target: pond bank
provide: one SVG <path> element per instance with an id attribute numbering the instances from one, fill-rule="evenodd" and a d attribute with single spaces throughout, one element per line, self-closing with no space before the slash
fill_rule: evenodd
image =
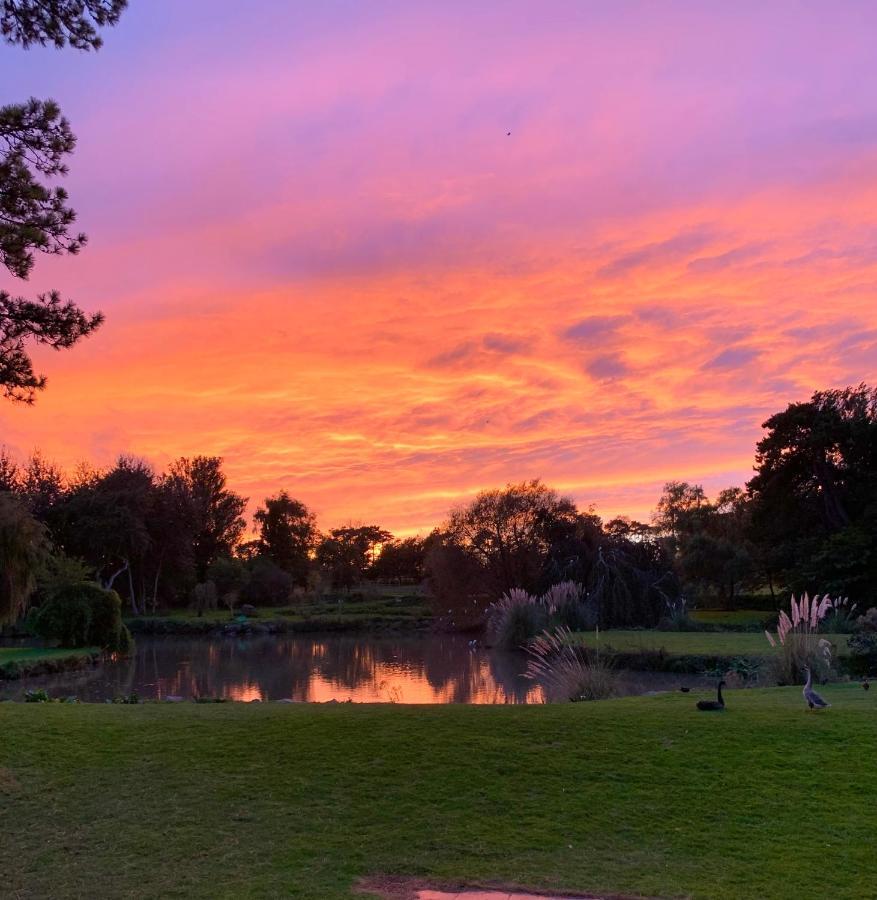
<path id="1" fill-rule="evenodd" d="M 124 620 L 133 635 L 207 636 L 278 635 L 302 633 L 331 632 L 399 631 L 413 632 L 429 630 L 432 621 L 430 617 L 354 616 L 332 616 L 323 615 L 303 618 L 247 618 L 243 621 L 238 618 L 221 621 L 208 619 L 164 617 L 160 616 L 138 617 Z"/>
<path id="2" fill-rule="evenodd" d="M 193 636 L 198 635 L 278 635 L 321 632 L 417 632 L 429 629 L 434 620 L 422 597 L 411 595 L 381 595 L 383 596 L 349 599 L 334 599 L 271 607 L 240 607 L 232 611 L 222 609 L 206 610 L 200 615 L 189 609 L 174 609 L 154 614 L 125 617 L 132 634 Z"/>
<path id="3" fill-rule="evenodd" d="M 19 647 L 0 648 L 0 680 L 13 680 L 65 673 L 90 668 L 101 662 L 102 654 L 97 648 L 70 649 Z"/>

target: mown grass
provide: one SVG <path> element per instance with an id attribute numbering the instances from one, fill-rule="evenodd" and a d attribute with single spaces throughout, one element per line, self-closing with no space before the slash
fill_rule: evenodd
<path id="1" fill-rule="evenodd" d="M 300 623 L 317 624 L 321 621 L 330 624 L 373 625 L 377 627 L 397 624 L 404 626 L 423 622 L 432 615 L 422 596 L 398 593 L 379 596 L 367 596 L 363 598 L 348 598 L 343 596 L 319 601 L 305 601 L 270 607 L 258 607 L 256 615 L 249 620 L 256 624 L 274 621 L 293 626 Z M 213 610 L 205 610 L 200 617 L 196 611 L 189 607 L 166 610 L 127 618 L 128 623 L 134 623 L 135 631 L 140 622 L 166 622 L 170 624 L 201 626 L 223 626 L 235 621 L 240 608 L 233 613 L 224 607 Z"/>
<path id="2" fill-rule="evenodd" d="M 0 647 L 0 666 L 10 662 L 20 662 L 24 663 L 50 659 L 65 659 L 71 657 L 80 657 L 91 656 L 99 652 L 99 648 L 46 648 L 24 647 Z"/>
<path id="3" fill-rule="evenodd" d="M 575 634 L 575 639 L 590 647 L 610 648 L 625 652 L 655 652 L 662 651 L 675 656 L 721 656 L 768 657 L 774 653 L 763 632 L 668 632 L 637 630 L 608 630 L 598 632 L 579 632 Z M 846 655 L 850 652 L 847 643 L 848 635 L 827 633 L 824 637 L 834 645 L 838 655 Z"/>
<path id="4" fill-rule="evenodd" d="M 877 872 L 872 839 L 877 828 L 877 765 L 877 696 L 854 685 L 831 685 L 824 690 L 834 708 L 819 714 L 806 712 L 798 689 L 729 691 L 724 714 L 698 713 L 692 695 L 671 694 L 586 704 L 520 707 L 466 707 L 219 705 L 80 706 L 0 704 L 0 820 L 6 825 L 0 851 L 4 895 L 24 898 L 101 896 L 345 898 L 358 878 L 379 873 L 413 876 L 431 881 L 513 885 L 537 889 L 737 900 L 749 898 L 858 898 L 872 896 Z"/>
<path id="5" fill-rule="evenodd" d="M 738 610 L 692 610 L 689 617 L 694 621 L 706 624 L 733 627 L 757 627 L 776 614 L 766 610 L 740 609 Z"/>
<path id="6" fill-rule="evenodd" d="M 13 680 L 18 678 L 82 668 L 98 661 L 100 648 L 63 648 L 5 647 L 0 649 L 0 681 Z"/>

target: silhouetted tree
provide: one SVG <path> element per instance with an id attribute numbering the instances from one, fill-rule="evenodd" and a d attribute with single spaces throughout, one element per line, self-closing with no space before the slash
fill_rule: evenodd
<path id="1" fill-rule="evenodd" d="M 317 563 L 321 570 L 328 574 L 334 587 L 350 589 L 364 578 L 367 570 L 376 557 L 377 547 L 391 539 L 393 535 L 376 525 L 358 526 L 351 525 L 331 530 L 320 542 L 317 547 L 316 557 Z"/>
<path id="2" fill-rule="evenodd" d="M 0 450 L 0 492 L 13 493 L 19 493 L 21 473 L 19 465 L 9 453 L 4 446 Z"/>
<path id="3" fill-rule="evenodd" d="M 380 552 L 368 568 L 368 577 L 379 581 L 400 583 L 415 584 L 423 580 L 426 543 L 424 539 L 418 536 L 403 539 L 389 540 L 382 544 Z"/>
<path id="4" fill-rule="evenodd" d="M 686 482 L 671 481 L 665 485 L 653 517 L 653 524 L 658 534 L 670 541 L 672 549 L 676 550 L 681 535 L 693 531 L 698 517 L 708 505 L 708 500 L 701 485 L 691 485 Z"/>
<path id="5" fill-rule="evenodd" d="M 181 458 L 172 463 L 162 481 L 163 488 L 167 491 L 174 517 L 188 539 L 197 582 L 204 582 L 207 578 L 208 566 L 220 556 L 231 556 L 245 530 L 245 522 L 242 517 L 247 500 L 228 488 L 221 458 L 199 456 L 191 459 Z"/>
<path id="6" fill-rule="evenodd" d="M 145 462 L 129 457 L 120 457 L 115 466 L 103 473 L 94 473 L 71 490 L 64 501 L 61 513 L 62 522 L 55 531 L 67 553 L 85 559 L 93 566 L 97 579 L 103 588 L 121 590 L 120 576 L 125 585 L 132 612 L 137 614 L 145 611 L 147 601 L 145 572 L 153 549 L 149 524 L 154 507 L 156 486 L 153 472 Z"/>
<path id="7" fill-rule="evenodd" d="M 26 102 L 0 107 L 0 261 L 15 278 L 26 279 L 34 266 L 34 253 L 77 254 L 87 239 L 84 234 L 70 231 L 77 217 L 63 188 L 46 185 L 45 180 L 67 174 L 66 158 L 74 151 L 76 139 L 55 101 L 32 98 Z M 32 404 L 36 392 L 45 388 L 46 378 L 35 372 L 27 347 L 32 342 L 58 350 L 69 348 L 96 329 L 104 319 L 100 313 L 88 314 L 54 290 L 29 299 L 0 290 L 0 387 L 8 399 Z M 126 0 L 0 0 L 0 33 L 7 43 L 28 47 L 34 44 L 70 45 L 81 50 L 98 49 L 102 43 L 97 28 L 116 24 L 126 5 Z"/>
<path id="8" fill-rule="evenodd" d="M 553 543 L 575 529 L 579 513 L 573 501 L 561 496 L 538 480 L 509 485 L 505 489 L 482 491 L 469 505 L 452 510 L 445 530 L 452 541 L 473 555 L 484 568 L 488 590 L 498 596 L 516 586 L 531 591 L 537 590 L 543 569 Z"/>
<path id="9" fill-rule="evenodd" d="M 856 387 L 814 393 L 810 401 L 790 404 L 785 410 L 770 417 L 763 425 L 767 432 L 756 446 L 756 474 L 747 486 L 752 500 L 752 524 L 750 533 L 766 575 L 793 590 L 827 591 L 860 599 L 871 597 L 877 588 L 877 390 L 861 384 Z"/>
<path id="10" fill-rule="evenodd" d="M 23 467 L 19 469 L 18 491 L 28 508 L 35 517 L 52 528 L 56 525 L 55 516 L 58 506 L 65 494 L 66 486 L 64 474 L 57 465 L 47 460 L 38 450 L 32 454 Z"/>
<path id="11" fill-rule="evenodd" d="M 748 539 L 749 507 L 748 497 L 741 488 L 735 487 L 721 491 L 715 502 L 710 502 L 701 485 L 692 485 L 685 482 L 671 482 L 666 484 L 653 518 L 654 530 L 672 560 L 678 575 L 688 592 L 698 595 L 708 594 L 719 596 L 725 605 L 731 606 L 740 587 L 751 582 L 754 576 L 753 549 Z"/>
<path id="12" fill-rule="evenodd" d="M 258 508 L 253 517 L 259 531 L 258 551 L 290 574 L 297 585 L 307 585 L 310 556 L 317 540 L 316 518 L 303 503 L 290 497 L 287 492 L 283 491 L 276 496 L 266 498 L 264 507 Z"/>

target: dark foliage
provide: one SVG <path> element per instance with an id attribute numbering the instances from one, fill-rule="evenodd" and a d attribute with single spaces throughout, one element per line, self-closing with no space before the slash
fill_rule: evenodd
<path id="1" fill-rule="evenodd" d="M 264 507 L 258 509 L 254 515 L 254 521 L 259 530 L 257 545 L 258 552 L 272 561 L 291 575 L 295 584 L 302 586 L 308 584 L 309 558 L 317 539 L 316 519 L 312 512 L 301 502 L 289 496 L 287 492 L 282 491 L 277 496 L 266 498 Z"/>
<path id="2" fill-rule="evenodd" d="M 197 581 L 206 581 L 208 567 L 216 558 L 232 555 L 242 536 L 246 526 L 243 516 L 247 500 L 228 488 L 220 457 L 197 456 L 191 459 L 183 458 L 173 462 L 161 482 L 167 494 L 171 517 L 189 538 L 189 545 Z"/>
<path id="3" fill-rule="evenodd" d="M 462 548 L 481 565 L 484 590 L 496 597 L 514 588 L 536 592 L 555 543 L 563 540 L 576 529 L 579 514 L 572 500 L 562 497 L 539 481 L 508 485 L 505 489 L 483 491 L 467 506 L 453 509 L 445 529 L 448 541 Z"/>
<path id="4" fill-rule="evenodd" d="M 757 445 L 756 474 L 748 485 L 752 503 L 751 538 L 761 550 L 765 575 L 795 591 L 816 590 L 867 602 L 877 590 L 877 391 L 865 385 L 816 393 L 807 403 L 793 403 L 763 423 L 767 433 Z"/>
<path id="5" fill-rule="evenodd" d="M 536 481 L 507 487 L 504 491 L 482 492 L 470 506 L 453 511 L 446 530 L 432 540 L 426 564 L 429 587 L 437 613 L 457 627 L 471 627 L 483 620 L 487 607 L 515 587 L 539 595 L 553 585 L 568 580 L 585 586 L 588 610 L 566 609 L 564 621 L 571 625 L 586 621 L 605 627 L 642 626 L 655 625 L 679 600 L 680 590 L 671 558 L 660 542 L 643 534 L 641 526 L 616 520 L 608 531 L 594 512 L 579 513 L 574 504 Z"/>
<path id="6" fill-rule="evenodd" d="M 379 581 L 400 584 L 417 584 L 423 580 L 425 572 L 424 568 L 427 544 L 426 540 L 418 536 L 403 539 L 386 541 L 382 546 L 379 555 L 369 567 L 367 574 L 369 578 Z"/>
<path id="7" fill-rule="evenodd" d="M 115 652 L 127 652 L 131 646 L 131 636 L 121 617 L 121 600 L 116 592 L 106 590 L 94 583 L 79 583 L 62 588 L 40 606 L 33 609 L 28 619 L 28 627 L 37 636 L 47 640 L 53 640 L 66 647 L 82 647 L 93 646 Z"/>
<path id="8" fill-rule="evenodd" d="M 320 570 L 328 576 L 333 587 L 348 590 L 363 580 L 367 572 L 377 559 L 380 547 L 392 539 L 392 535 L 375 524 L 364 526 L 347 526 L 331 530 L 319 543 L 316 550 L 316 560 Z"/>
<path id="9" fill-rule="evenodd" d="M 46 180 L 68 174 L 66 159 L 73 151 L 77 140 L 55 101 L 32 98 L 26 102 L 0 107 L 0 261 L 15 278 L 27 279 L 33 269 L 36 253 L 77 254 L 86 241 L 86 235 L 72 230 L 76 217 L 64 188 L 47 184 Z M 38 391 L 45 389 L 46 377 L 36 372 L 27 345 L 40 344 L 57 350 L 68 349 L 99 327 L 103 320 L 102 313 L 86 314 L 74 301 L 63 299 L 58 291 L 50 291 L 29 299 L 0 289 L 0 387 L 7 399 L 32 404 Z M 28 47 L 37 43 L 96 50 L 101 44 L 98 28 L 115 25 L 126 6 L 126 0 L 0 0 L 0 33 L 7 43 Z"/>
<path id="10" fill-rule="evenodd" d="M 76 141 L 69 124 L 54 101 L 31 98 L 28 102 L 0 107 L 0 243 L 0 260 L 14 276 L 25 279 L 34 267 L 34 251 L 56 254 L 78 252 L 87 239 L 84 234 L 70 234 L 69 230 L 77 215 L 67 204 L 67 192 L 61 187 L 50 188 L 43 185 L 37 176 L 62 176 L 67 174 L 66 156 L 73 152 Z"/>
<path id="11" fill-rule="evenodd" d="M 48 550 L 48 541 L 45 526 L 34 518 L 20 499 L 9 493 L 0 493 L 0 623 L 14 620 L 25 610 L 37 583 L 37 576 Z"/>
<path id="12" fill-rule="evenodd" d="M 97 50 L 102 44 L 98 28 L 116 25 L 128 4 L 128 0 L 1 0 L 0 5 L 0 33 L 7 42 L 25 47 L 51 44 L 59 48 L 69 45 L 80 50 Z"/>
<path id="13" fill-rule="evenodd" d="M 240 598 L 242 602 L 260 606 L 277 606 L 288 602 L 296 585 L 291 574 L 266 557 L 256 557 L 247 563 L 247 578 L 240 591 Z"/>

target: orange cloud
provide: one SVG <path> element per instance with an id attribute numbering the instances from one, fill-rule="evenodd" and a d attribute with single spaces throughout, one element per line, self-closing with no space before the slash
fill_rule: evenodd
<path id="1" fill-rule="evenodd" d="M 510 4 L 502 22 L 476 11 L 463 33 L 449 10 L 377 11 L 368 21 L 315 12 L 277 21 L 261 43 L 217 59 L 217 48 L 231 45 L 236 12 L 229 6 L 227 34 L 201 35 L 186 9 L 175 12 L 185 52 L 152 36 L 155 59 L 148 71 L 120 52 L 99 57 L 118 78 L 110 94 L 96 68 L 81 76 L 82 143 L 70 182 L 93 241 L 81 259 L 41 261 L 30 291 L 60 284 L 85 305 L 105 307 L 109 320 L 98 335 L 69 353 L 38 356 L 51 384 L 34 409 L 0 407 L 3 441 L 22 454 L 37 446 L 68 467 L 83 457 L 106 463 L 119 451 L 139 452 L 160 467 L 177 455 L 222 454 L 233 485 L 253 501 L 284 488 L 314 507 L 325 527 L 351 519 L 375 521 L 400 533 L 424 531 L 440 521 L 450 505 L 485 486 L 539 476 L 603 513 L 647 517 L 665 480 L 686 477 L 714 490 L 747 478 L 761 420 L 817 388 L 875 379 L 877 359 L 877 236 L 872 225 L 877 176 L 866 83 L 853 70 L 875 68 L 870 43 L 848 22 L 823 23 L 801 10 L 790 33 L 787 20 L 679 10 L 657 17 L 643 6 L 641 22 L 560 2 L 534 26 L 523 5 Z M 155 25 L 148 10 L 131 11 L 129 39 Z M 826 50 L 814 59 L 806 42 L 818 33 Z M 59 78 L 77 60 L 57 58 Z M 771 27 L 788 39 L 774 48 Z"/>

